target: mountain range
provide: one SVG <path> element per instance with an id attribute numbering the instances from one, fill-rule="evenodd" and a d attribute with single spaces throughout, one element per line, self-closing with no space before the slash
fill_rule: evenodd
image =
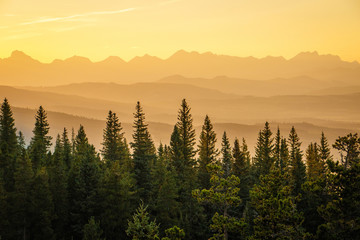
<path id="1" fill-rule="evenodd" d="M 316 52 L 303 52 L 290 59 L 286 59 L 282 57 L 270 57 L 260 58 L 217 55 L 210 52 L 202 53 L 181 50 L 166 59 L 145 55 L 141 57 L 136 57 L 127 62 L 116 56 L 109 57 L 103 61 L 93 62 L 84 57 L 74 56 L 64 60 L 55 60 L 50 63 L 42 63 L 19 51 L 14 51 L 9 58 L 0 59 L 0 74 L 1 84 L 13 86 L 51 86 L 74 83 L 89 82 L 107 82 L 124 83 L 147 82 L 155 81 L 173 75 L 180 75 L 190 78 L 213 78 L 219 76 L 227 76 L 231 78 L 237 78 L 251 80 L 257 80 L 282 79 L 304 77 L 327 82 L 331 85 L 359 85 L 360 71 L 360 64 L 356 62 L 347 62 L 334 55 L 320 55 Z"/>

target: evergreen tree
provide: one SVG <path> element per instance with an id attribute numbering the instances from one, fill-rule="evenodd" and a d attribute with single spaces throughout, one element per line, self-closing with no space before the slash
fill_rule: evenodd
<path id="1" fill-rule="evenodd" d="M 31 222 L 29 238 L 32 239 L 42 239 L 47 240 L 54 239 L 54 235 L 52 227 L 52 222 L 54 214 L 54 208 L 48 183 L 49 179 L 45 167 L 38 169 L 33 181 L 32 187 L 31 202 Z"/>
<path id="2" fill-rule="evenodd" d="M 134 213 L 132 221 L 128 221 L 128 229 L 126 230 L 126 234 L 134 240 L 155 240 L 159 239 L 158 234 L 159 225 L 158 224 L 157 225 L 155 219 L 154 221 L 150 221 L 150 219 L 149 215 L 147 211 L 147 206 L 145 206 L 142 202 L 136 211 L 136 213 Z"/>
<path id="3" fill-rule="evenodd" d="M 83 228 L 84 235 L 83 240 L 101 240 L 104 238 L 101 238 L 103 232 L 100 226 L 100 223 L 95 221 L 95 218 L 92 216 L 87 224 L 84 225 L 84 230 Z"/>
<path id="4" fill-rule="evenodd" d="M 283 173 L 287 171 L 288 171 L 289 163 L 289 152 L 287 143 L 286 138 L 282 138 L 284 139 L 281 139 L 280 152 L 280 160 L 279 164 L 280 172 Z"/>
<path id="5" fill-rule="evenodd" d="M 110 111 L 109 112 L 107 119 L 106 128 L 104 129 L 103 140 L 103 144 L 102 142 L 103 147 L 101 151 L 105 161 L 109 164 L 111 162 L 117 161 L 118 160 L 122 165 L 125 161 L 126 155 L 126 151 L 125 147 L 124 140 L 121 124 L 118 118 L 114 112 Z"/>
<path id="6" fill-rule="evenodd" d="M 324 175 L 325 171 L 325 167 L 324 162 L 322 162 L 320 157 L 319 150 L 317 143 L 310 143 L 306 151 L 306 158 L 307 172 L 307 176 L 310 180 L 314 180 L 323 175 Z"/>
<path id="7" fill-rule="evenodd" d="M 46 164 L 47 154 L 48 149 L 51 145 L 51 136 L 48 135 L 49 131 L 49 124 L 47 120 L 47 115 L 45 111 L 42 106 L 40 106 L 35 117 L 36 120 L 35 125 L 33 132 L 33 136 L 31 140 L 29 148 L 30 150 L 30 157 L 32 161 L 33 165 L 33 167 L 35 170 L 40 168 Z"/>
<path id="8" fill-rule="evenodd" d="M 294 127 L 292 127 L 292 128 L 289 135 L 290 155 L 290 163 L 291 179 L 291 183 L 293 187 L 293 192 L 294 196 L 296 196 L 301 193 L 301 187 L 304 182 L 305 182 L 306 174 L 306 169 L 305 165 L 302 160 L 302 152 L 300 149 L 301 143 L 299 138 Z"/>
<path id="9" fill-rule="evenodd" d="M 360 235 L 360 168 L 360 138 L 355 134 L 350 133 L 346 136 L 338 138 L 333 146 L 336 149 L 341 153 L 341 161 L 336 162 L 332 160 L 327 161 L 330 173 L 328 176 L 328 182 L 330 197 L 330 201 L 320 206 L 318 210 L 325 222 L 317 229 L 318 237 L 324 239 L 357 239 Z"/>
<path id="10" fill-rule="evenodd" d="M 222 158 L 222 166 L 225 176 L 226 177 L 230 176 L 233 163 L 231 151 L 230 143 L 226 133 L 226 131 L 224 131 L 222 139 L 222 146 L 221 150 Z"/>
<path id="11" fill-rule="evenodd" d="M 70 199 L 70 214 L 72 234 L 75 239 L 81 239 L 83 227 L 91 216 L 98 216 L 99 208 L 99 181 L 101 177 L 100 170 L 100 160 L 93 145 L 89 144 L 84 128 L 80 126 L 78 133 L 75 139 L 75 147 L 74 162 L 70 171 L 69 176 L 68 190 Z"/>
<path id="12" fill-rule="evenodd" d="M 238 196 L 240 179 L 234 175 L 226 176 L 222 169 L 220 165 L 213 164 L 209 164 L 208 167 L 211 174 L 211 185 L 210 189 L 205 189 L 201 190 L 197 189 L 193 191 L 193 196 L 200 202 L 207 202 L 213 204 L 220 212 L 215 213 L 212 219 L 213 224 L 209 227 L 216 232 L 211 239 L 222 239 L 227 240 L 229 236 L 229 232 L 240 232 L 244 227 L 244 222 L 234 217 L 230 216 L 230 211 L 231 207 L 235 207 L 239 205 L 241 201 L 240 197 Z"/>
<path id="13" fill-rule="evenodd" d="M 16 159 L 14 178 L 15 182 L 14 187 L 14 191 L 9 194 L 9 219 L 10 223 L 9 232 L 3 236 L 7 239 L 28 239 L 30 235 L 31 219 L 32 215 L 32 198 L 33 172 L 31 162 L 28 155 L 24 149 L 21 155 Z"/>
<path id="14" fill-rule="evenodd" d="M 195 131 L 193 127 L 193 120 L 190 111 L 191 109 L 184 98 L 178 113 L 176 126 L 173 132 L 170 145 L 171 145 L 173 155 L 172 160 L 176 174 L 176 184 L 178 187 L 178 201 L 181 203 L 179 215 L 180 225 L 188 234 L 188 239 L 196 239 L 204 235 L 205 225 L 201 225 L 205 222 L 201 206 L 192 197 L 191 192 L 196 186 L 196 172 L 194 167 L 196 163 L 195 158 L 196 152 L 194 148 L 195 142 Z"/>
<path id="15" fill-rule="evenodd" d="M 278 126 L 277 132 L 275 138 L 274 152 L 275 164 L 276 167 L 281 168 L 281 139 L 280 130 Z"/>
<path id="16" fill-rule="evenodd" d="M 158 152 L 158 158 L 152 170 L 152 179 L 153 189 L 152 191 L 153 197 L 151 208 L 153 214 L 156 218 L 160 224 L 160 229 L 165 229 L 178 223 L 177 218 L 177 214 L 179 211 L 179 203 L 177 202 L 178 196 L 178 190 L 175 177 L 176 175 L 174 169 L 170 165 L 164 153 L 164 149 L 161 143 Z"/>
<path id="17" fill-rule="evenodd" d="M 173 227 L 165 230 L 166 237 L 162 238 L 162 240 L 181 240 L 185 238 L 185 234 L 184 230 L 179 228 L 180 227 L 174 226 Z"/>
<path id="18" fill-rule="evenodd" d="M 54 213 L 53 220 L 54 232 L 57 239 L 62 239 L 69 236 L 65 235 L 67 231 L 68 221 L 68 203 L 67 180 L 66 182 L 67 176 L 66 171 L 67 167 L 64 161 L 65 153 L 64 155 L 65 148 L 60 138 L 60 135 L 58 135 L 56 141 L 54 153 L 52 157 L 52 160 L 48 168 L 49 176 L 49 186 L 54 206 Z"/>
<path id="19" fill-rule="evenodd" d="M 200 136 L 200 142 L 198 147 L 199 149 L 199 161 L 198 159 L 199 164 L 198 175 L 199 183 L 202 188 L 210 188 L 210 174 L 207 170 L 207 165 L 211 163 L 215 163 L 218 152 L 216 148 L 216 135 L 209 117 L 206 115 Z"/>
<path id="20" fill-rule="evenodd" d="M 110 163 L 110 167 L 105 170 L 105 174 L 101 184 L 100 195 L 102 200 L 101 203 L 101 219 L 102 227 L 104 231 L 104 236 L 108 239 L 122 239 L 126 238 L 125 232 L 127 223 L 127 219 L 130 218 L 132 209 L 132 204 L 134 192 L 134 180 L 131 176 L 129 172 L 125 171 L 123 167 L 121 167 L 119 161 L 114 162 Z"/>
<path id="21" fill-rule="evenodd" d="M 145 202 L 149 201 L 151 193 L 151 167 L 156 158 L 156 151 L 149 132 L 147 126 L 148 126 L 145 122 L 145 115 L 141 106 L 140 107 L 140 102 L 137 102 L 136 108 L 136 112 L 134 114 L 134 118 L 135 118 L 133 126 L 134 130 L 133 137 L 133 141 L 131 144 L 133 151 L 133 157 L 134 171 L 136 183 L 139 199 L 141 199 Z"/>
<path id="22" fill-rule="evenodd" d="M 280 173 L 279 169 L 273 168 L 268 175 L 262 176 L 260 177 L 260 181 L 250 192 L 251 198 L 251 202 L 256 212 L 256 216 L 254 220 L 254 234 L 252 239 L 304 239 L 305 235 L 304 231 L 301 226 L 303 219 L 302 214 L 298 211 L 296 206 L 297 198 L 291 195 L 291 187 L 288 185 L 286 179 L 289 177 Z"/>
<path id="23" fill-rule="evenodd" d="M 325 135 L 323 131 L 321 136 L 319 150 L 320 157 L 323 163 L 325 163 L 329 160 L 332 160 L 332 157 L 330 152 L 330 148 L 328 144 L 327 137 L 326 139 Z"/>
<path id="24" fill-rule="evenodd" d="M 268 174 L 274 162 L 274 157 L 273 155 L 274 153 L 273 138 L 271 138 L 272 133 L 268 122 L 266 122 L 265 125 L 264 129 L 259 131 L 258 139 L 257 142 L 255 150 L 254 166 L 255 174 L 256 179 L 259 179 L 260 176 Z"/>
<path id="25" fill-rule="evenodd" d="M 70 141 L 68 137 L 67 129 L 65 127 L 61 136 L 61 144 L 63 148 L 62 155 L 63 161 L 65 165 L 66 169 L 66 172 L 68 172 L 71 167 L 72 163 L 72 157 L 73 159 L 72 152 L 72 146 Z"/>
<path id="26" fill-rule="evenodd" d="M 12 191 L 14 183 L 14 167 L 17 155 L 18 145 L 16 133 L 15 122 L 12 111 L 7 99 L 5 98 L 1 106 L 0 115 L 0 177 L 4 184 L 4 189 L 7 191 Z"/>

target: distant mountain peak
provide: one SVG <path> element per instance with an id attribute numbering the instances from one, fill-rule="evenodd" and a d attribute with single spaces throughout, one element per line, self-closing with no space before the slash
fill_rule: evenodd
<path id="1" fill-rule="evenodd" d="M 39 62 L 23 52 L 18 50 L 14 50 L 11 54 L 11 55 L 8 59 L 14 60 L 17 61 L 30 61 Z"/>
<path id="2" fill-rule="evenodd" d="M 71 57 L 64 60 L 64 62 L 77 63 L 92 63 L 90 59 L 85 57 L 75 55 Z"/>

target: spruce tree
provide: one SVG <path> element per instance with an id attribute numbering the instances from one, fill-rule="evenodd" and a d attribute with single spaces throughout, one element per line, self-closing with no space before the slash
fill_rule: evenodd
<path id="1" fill-rule="evenodd" d="M 37 112 L 35 117 L 36 121 L 35 122 L 35 126 L 33 130 L 33 134 L 34 134 L 31 140 L 29 148 L 30 150 L 30 157 L 32 161 L 33 165 L 33 168 L 36 170 L 46 165 L 47 154 L 48 150 L 51 145 L 51 136 L 48 135 L 49 131 L 49 124 L 47 120 L 47 115 L 45 111 L 42 106 L 40 106 Z"/>
<path id="2" fill-rule="evenodd" d="M 274 148 L 272 134 L 268 121 L 267 123 L 266 121 L 264 129 L 259 131 L 259 133 L 257 143 L 255 149 L 254 167 L 256 180 L 258 180 L 261 175 L 265 175 L 269 173 L 270 170 L 274 163 Z"/>
<path id="3" fill-rule="evenodd" d="M 89 144 L 84 128 L 80 125 L 78 133 L 75 139 L 75 146 L 74 163 L 73 163 L 69 174 L 68 187 L 70 202 L 70 214 L 72 234 L 74 238 L 78 239 L 82 237 L 82 233 L 83 227 L 91 216 L 98 216 L 99 212 L 99 182 L 101 177 L 100 166 L 101 163 L 93 145 Z"/>
<path id="4" fill-rule="evenodd" d="M 65 148 L 60 138 L 60 135 L 58 135 L 56 141 L 54 152 L 52 159 L 48 167 L 49 179 L 49 187 L 51 194 L 54 206 L 54 215 L 53 220 L 54 232 L 57 239 L 69 237 L 65 235 L 67 231 L 68 221 L 69 216 L 68 210 L 69 206 L 68 204 L 67 177 L 67 167 L 64 161 L 64 155 Z"/>
<path id="5" fill-rule="evenodd" d="M 101 238 L 103 232 L 100 226 L 100 223 L 96 221 L 95 220 L 94 216 L 92 216 L 89 220 L 87 224 L 84 225 L 84 230 L 83 228 L 84 235 L 83 240 L 101 240 L 104 238 Z"/>
<path id="6" fill-rule="evenodd" d="M 274 153 L 275 163 L 276 167 L 281 168 L 281 162 L 280 164 L 281 158 L 281 139 L 280 130 L 278 126 L 277 131 L 275 138 Z"/>
<path id="7" fill-rule="evenodd" d="M 231 148 L 230 144 L 229 139 L 227 136 L 226 131 L 224 131 L 222 138 L 222 149 L 221 147 L 222 162 L 221 160 L 223 170 L 225 175 L 223 176 L 227 177 L 231 175 L 231 171 L 233 163 L 232 155 L 231 152 Z"/>
<path id="8" fill-rule="evenodd" d="M 9 216 L 10 226 L 8 234 L 3 236 L 9 239 L 29 239 L 30 233 L 32 213 L 32 198 L 33 177 L 34 175 L 31 162 L 27 153 L 24 149 L 21 155 L 17 158 L 15 166 L 14 180 L 14 191 L 9 194 L 9 202 L 12 204 L 8 204 L 9 208 Z"/>
<path id="9" fill-rule="evenodd" d="M 252 205 L 256 212 L 254 223 L 254 234 L 251 239 L 304 239 L 305 233 L 301 225 L 303 218 L 302 214 L 297 209 L 297 204 L 298 200 L 292 195 L 291 187 L 288 185 L 286 180 L 289 176 L 283 174 L 276 168 L 272 168 L 269 174 L 264 176 L 264 175 L 260 177 L 260 182 L 254 186 L 254 187 L 250 192 Z"/>
<path id="10" fill-rule="evenodd" d="M 131 217 L 132 205 L 135 184 L 130 172 L 124 170 L 124 167 L 121 166 L 118 159 L 118 161 L 112 162 L 108 168 L 106 168 L 104 176 L 101 182 L 100 194 L 101 200 L 101 208 L 102 210 L 100 216 L 102 227 L 104 231 L 104 236 L 107 239 L 122 239 L 126 238 L 125 232 L 127 223 L 127 219 Z"/>
<path id="11" fill-rule="evenodd" d="M 133 135 L 133 141 L 131 144 L 133 151 L 133 166 L 135 177 L 137 190 L 139 199 L 141 199 L 145 202 L 149 201 L 151 193 L 151 167 L 156 158 L 156 151 L 149 132 L 148 130 L 148 126 L 145 122 L 145 115 L 139 101 L 137 103 L 136 107 L 136 111 L 134 114 L 135 119 L 133 125 L 134 132 Z"/>
<path id="12" fill-rule="evenodd" d="M 72 146 L 70 141 L 68 137 L 67 129 L 65 127 L 61 136 L 61 144 L 63 148 L 62 155 L 63 161 L 65 165 L 66 169 L 66 173 L 67 172 L 70 170 L 72 163 L 73 156 L 72 155 Z"/>
<path id="13" fill-rule="evenodd" d="M 286 138 L 282 138 L 281 140 L 280 153 L 280 160 L 279 164 L 280 172 L 283 173 L 287 171 L 288 171 L 289 163 L 289 152 L 287 143 Z"/>
<path id="14" fill-rule="evenodd" d="M 300 139 L 298 136 L 294 127 L 292 127 L 292 128 L 289 135 L 290 155 L 290 162 L 291 180 L 293 191 L 294 196 L 296 196 L 301 193 L 301 187 L 304 182 L 305 182 L 306 174 L 306 169 L 305 165 L 302 160 L 302 152 L 300 148 L 301 144 Z"/>
<path id="15" fill-rule="evenodd" d="M 198 178 L 201 188 L 210 188 L 210 174 L 207 170 L 207 165 L 216 162 L 216 158 L 218 154 L 218 150 L 216 148 L 216 135 L 209 117 L 206 115 L 200 136 L 200 141 L 198 147 L 199 151 L 198 170 Z"/>
<path id="16" fill-rule="evenodd" d="M 0 119 L 0 178 L 2 178 L 4 185 L 4 189 L 7 191 L 12 191 L 14 183 L 14 167 L 17 155 L 18 155 L 18 145 L 16 133 L 15 122 L 12 111 L 7 99 L 5 98 L 1 106 Z"/>
<path id="17" fill-rule="evenodd" d="M 106 124 L 106 128 L 104 129 L 103 140 L 103 144 L 102 142 L 103 147 L 101 151 L 105 161 L 109 164 L 111 162 L 120 161 L 121 164 L 124 164 L 126 156 L 126 151 L 124 143 L 124 139 L 121 124 L 115 112 L 109 111 Z"/>

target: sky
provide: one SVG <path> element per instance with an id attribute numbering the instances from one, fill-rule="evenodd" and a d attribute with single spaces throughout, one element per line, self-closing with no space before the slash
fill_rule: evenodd
<path id="1" fill-rule="evenodd" d="M 94 0 L 0 0 L 0 58 L 8 57 L 13 50 L 19 50 L 43 62 L 50 62 L 55 59 L 64 59 L 75 55 L 88 57 L 93 61 L 100 61 L 109 56 L 118 56 L 125 60 L 146 54 L 166 58 L 181 49 L 189 51 L 208 52 L 237 56 L 252 56 L 256 57 L 279 56 L 290 58 L 303 51 L 317 51 L 321 54 L 335 54 L 348 61 L 360 61 L 360 0 L 354 0 L 104 0 L 100 1 Z"/>

